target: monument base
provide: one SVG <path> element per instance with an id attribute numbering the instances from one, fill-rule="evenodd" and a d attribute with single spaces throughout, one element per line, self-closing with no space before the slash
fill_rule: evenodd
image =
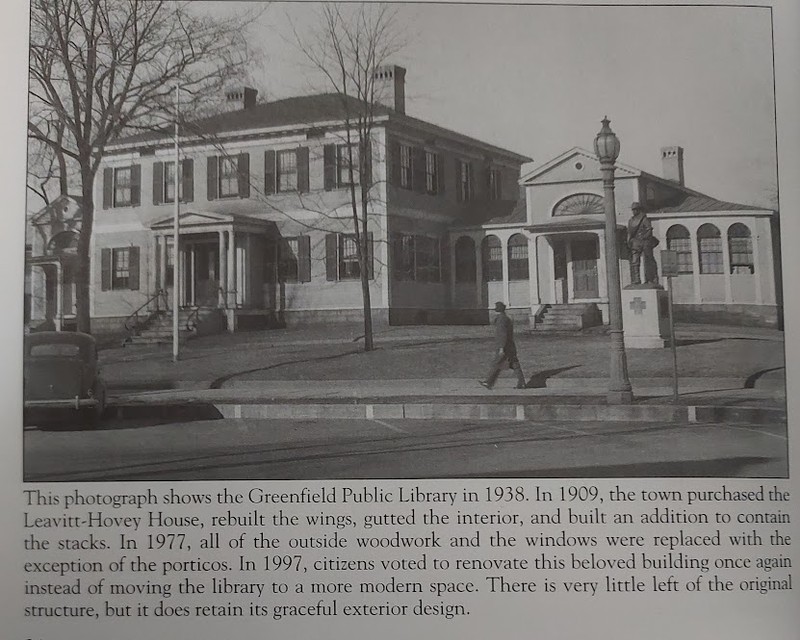
<path id="1" fill-rule="evenodd" d="M 627 287 L 622 290 L 622 305 L 625 348 L 634 349 L 644 349 L 663 348 L 669 345 L 669 309 L 668 292 L 661 287 L 645 286 L 640 285 L 632 287 Z"/>

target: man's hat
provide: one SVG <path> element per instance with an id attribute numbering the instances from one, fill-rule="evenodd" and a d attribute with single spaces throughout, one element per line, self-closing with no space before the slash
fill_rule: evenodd
<path id="1" fill-rule="evenodd" d="M 631 210 L 634 212 L 643 210 L 642 209 L 642 207 L 639 202 L 633 202 L 631 205 Z"/>
<path id="2" fill-rule="evenodd" d="M 506 310 L 506 306 L 504 303 L 500 302 L 496 302 L 494 309 L 495 312 L 503 312 Z"/>

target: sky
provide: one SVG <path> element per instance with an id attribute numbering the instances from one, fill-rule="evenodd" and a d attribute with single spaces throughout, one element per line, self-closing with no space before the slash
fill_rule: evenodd
<path id="1" fill-rule="evenodd" d="M 541 165 L 577 145 L 590 150 L 602 118 L 607 115 L 622 144 L 619 161 L 661 176 L 660 147 L 675 145 L 684 147 L 686 186 L 727 201 L 774 207 L 776 196 L 776 144 L 773 83 L 771 13 L 768 9 L 748 7 L 562 6 L 520 5 L 394 4 L 406 46 L 393 61 L 406 68 L 406 113 L 526 155 Z M 318 22 L 316 4 L 272 2 L 251 26 L 250 36 L 261 57 L 251 72 L 251 83 L 270 100 L 306 93 L 324 83 L 310 75 L 292 35 L 292 24 L 303 38 Z M 205 6 L 212 11 L 235 11 L 238 3 L 228 2 Z"/>

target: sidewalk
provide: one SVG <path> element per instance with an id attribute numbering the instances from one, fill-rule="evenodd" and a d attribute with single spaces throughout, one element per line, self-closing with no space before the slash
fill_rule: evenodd
<path id="1" fill-rule="evenodd" d="M 782 332 L 731 327 L 683 326 L 678 330 L 679 403 L 672 403 L 672 358 L 670 349 L 628 351 L 628 364 L 635 400 L 630 407 L 609 407 L 604 399 L 608 388 L 608 339 L 601 330 L 558 336 L 521 334 L 518 339 L 519 354 L 528 380 L 528 389 L 514 390 L 513 376 L 502 376 L 494 390 L 488 391 L 477 384 L 493 346 L 489 327 L 471 327 L 401 327 L 376 334 L 376 349 L 368 354 L 345 328 L 261 332 L 207 337 L 184 345 L 180 362 L 172 363 L 170 349 L 108 350 L 101 357 L 113 404 L 119 412 L 141 412 L 147 407 L 164 412 L 205 408 L 225 417 L 472 417 L 576 420 L 601 418 L 638 420 L 779 422 L 785 420 Z"/>

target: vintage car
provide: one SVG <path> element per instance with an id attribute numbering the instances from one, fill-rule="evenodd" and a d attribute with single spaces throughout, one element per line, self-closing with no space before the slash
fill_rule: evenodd
<path id="1" fill-rule="evenodd" d="M 96 342 L 92 336 L 83 333 L 43 331 L 26 335 L 24 339 L 24 406 L 26 423 L 33 419 L 40 420 L 67 419 L 91 426 L 97 423 L 105 410 L 106 388 L 99 371 Z"/>

